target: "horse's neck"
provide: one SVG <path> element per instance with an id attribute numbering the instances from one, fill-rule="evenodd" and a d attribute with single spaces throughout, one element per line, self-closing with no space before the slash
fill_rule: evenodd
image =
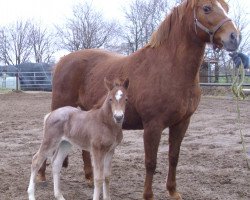
<path id="1" fill-rule="evenodd" d="M 198 81 L 198 76 L 199 68 L 202 62 L 204 54 L 205 48 L 205 43 L 200 40 L 197 36 L 194 30 L 194 26 L 192 12 L 188 13 L 183 17 L 182 21 L 177 21 L 180 19 L 176 17 L 172 17 L 171 23 L 166 19 L 160 26 L 158 30 L 161 34 L 157 34 L 156 38 L 162 38 L 160 42 L 155 46 L 149 46 L 141 50 L 146 54 L 145 57 L 150 57 L 154 56 L 155 63 L 159 66 L 159 73 L 164 73 L 163 70 L 168 71 L 168 73 L 178 74 L 180 79 L 191 82 Z"/>

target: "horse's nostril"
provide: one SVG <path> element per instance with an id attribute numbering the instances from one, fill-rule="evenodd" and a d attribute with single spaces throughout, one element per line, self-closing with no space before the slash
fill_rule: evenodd
<path id="1" fill-rule="evenodd" d="M 231 36 L 231 40 L 237 40 L 237 34 L 235 33 L 231 33 L 230 38 Z"/>

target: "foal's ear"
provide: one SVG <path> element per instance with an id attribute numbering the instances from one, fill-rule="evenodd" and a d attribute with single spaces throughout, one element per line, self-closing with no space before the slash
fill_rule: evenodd
<path id="1" fill-rule="evenodd" d="M 123 83 L 123 87 L 126 89 L 128 89 L 129 85 L 129 79 L 127 77 Z"/>
<path id="2" fill-rule="evenodd" d="M 105 76 L 104 81 L 105 86 L 110 92 L 112 90 L 114 86 L 113 83 L 108 80 L 107 79 Z"/>

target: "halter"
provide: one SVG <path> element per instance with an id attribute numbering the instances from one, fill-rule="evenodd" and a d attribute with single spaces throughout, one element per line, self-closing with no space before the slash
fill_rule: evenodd
<path id="1" fill-rule="evenodd" d="M 220 28 L 222 26 L 227 22 L 231 21 L 231 19 L 227 17 L 221 21 L 221 22 L 211 29 L 208 28 L 201 24 L 198 20 L 196 16 L 196 13 L 194 8 L 194 19 L 195 31 L 197 35 L 197 26 L 202 30 L 206 32 L 210 37 L 210 41 L 212 45 L 213 43 L 213 39 L 215 34 Z"/>

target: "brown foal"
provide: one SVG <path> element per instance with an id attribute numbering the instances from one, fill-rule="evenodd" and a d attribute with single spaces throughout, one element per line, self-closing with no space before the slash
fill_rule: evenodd
<path id="1" fill-rule="evenodd" d="M 99 200 L 102 184 L 103 186 L 103 196 L 105 200 L 110 200 L 109 184 L 109 180 L 111 173 L 111 163 L 115 148 L 121 141 L 123 136 L 122 131 L 122 125 L 124 117 L 125 107 L 127 100 L 127 90 L 129 82 L 127 78 L 124 82 L 117 80 L 112 83 L 105 79 L 105 84 L 108 90 L 108 93 L 103 104 L 97 104 L 91 111 L 82 111 L 74 107 L 66 106 L 53 111 L 45 116 L 44 123 L 44 135 L 42 143 L 38 151 L 34 156 L 32 161 L 30 182 L 28 190 L 29 200 L 35 200 L 35 179 L 38 171 L 43 163 L 48 157 L 52 157 L 52 168 L 54 184 L 54 194 L 56 199 L 61 200 L 65 200 L 60 189 L 60 172 L 62 167 L 63 161 L 68 154 L 72 144 L 90 152 L 92 156 L 94 171 L 94 189 L 93 200 Z"/>

